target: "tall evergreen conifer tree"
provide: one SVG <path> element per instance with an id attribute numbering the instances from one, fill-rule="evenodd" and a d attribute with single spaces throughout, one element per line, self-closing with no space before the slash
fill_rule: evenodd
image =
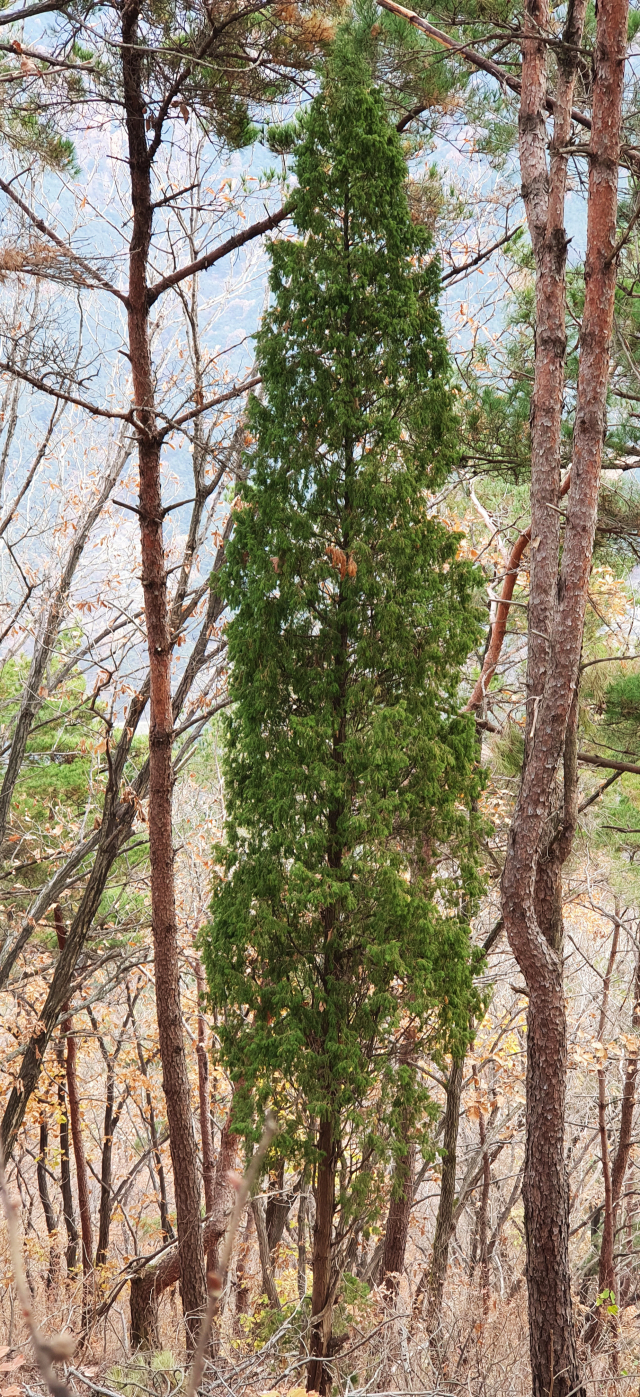
<path id="1" fill-rule="evenodd" d="M 339 33 L 322 88 L 305 117 L 297 155 L 296 240 L 271 244 L 273 302 L 257 339 L 265 400 L 250 403 L 249 479 L 241 490 L 221 585 L 231 618 L 228 629 L 232 707 L 226 720 L 226 838 L 205 942 L 212 1001 L 222 1009 L 222 1049 L 240 1091 L 235 1127 L 248 1133 L 267 1099 L 280 1111 L 283 1132 L 278 1148 L 290 1158 L 306 1154 L 314 1162 L 316 1211 L 313 1270 L 310 1389 L 327 1390 L 333 1304 L 340 1270 L 335 1230 L 345 1242 L 354 1219 L 375 1206 L 376 1185 L 390 1153 L 407 1150 L 407 1122 L 425 1119 L 425 1099 L 405 1045 L 462 1049 L 473 1004 L 473 960 L 467 918 L 477 883 L 470 807 L 478 786 L 473 724 L 458 714 L 459 671 L 477 635 L 472 568 L 456 558 L 459 539 L 429 514 L 429 493 L 445 479 L 457 452 L 449 364 L 437 308 L 440 269 L 429 253 L 427 233 L 411 223 L 405 192 L 406 169 L 400 142 L 352 33 Z"/>

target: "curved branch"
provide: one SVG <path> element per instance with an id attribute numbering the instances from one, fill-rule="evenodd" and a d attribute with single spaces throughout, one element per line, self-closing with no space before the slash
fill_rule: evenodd
<path id="1" fill-rule="evenodd" d="M 522 556 L 531 539 L 530 527 L 519 536 L 512 550 L 504 578 L 501 596 L 498 605 L 495 619 L 492 625 L 490 641 L 485 655 L 482 670 L 464 710 L 466 712 L 473 712 L 479 708 L 484 698 L 499 661 L 505 635 L 510 606 L 521 563 Z M 558 495 L 561 499 L 568 492 L 571 474 L 569 470 Z"/>

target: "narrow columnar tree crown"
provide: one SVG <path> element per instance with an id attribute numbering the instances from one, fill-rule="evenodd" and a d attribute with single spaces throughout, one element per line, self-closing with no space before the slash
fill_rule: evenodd
<path id="1" fill-rule="evenodd" d="M 477 635 L 473 569 L 457 557 L 460 539 L 430 515 L 430 493 L 448 476 L 457 451 L 449 363 L 437 307 L 440 272 L 425 231 L 411 223 L 405 192 L 406 169 L 401 144 L 354 40 L 341 34 L 322 88 L 304 118 L 296 162 L 295 236 L 270 245 L 272 302 L 257 340 L 264 396 L 249 407 L 248 481 L 241 486 L 225 568 L 217 581 L 228 607 L 231 707 L 226 722 L 225 796 L 227 823 L 205 946 L 212 999 L 222 1010 L 223 1052 L 245 1095 L 244 1128 L 267 1097 L 283 1111 L 284 1150 L 300 1147 L 309 1119 L 331 1121 L 381 1145 L 395 1114 L 418 1102 L 416 1078 L 399 1046 L 403 1035 L 450 1045 L 466 1035 L 473 990 L 468 912 L 477 886 L 470 808 L 478 787 L 473 724 L 458 714 L 460 669 Z"/>

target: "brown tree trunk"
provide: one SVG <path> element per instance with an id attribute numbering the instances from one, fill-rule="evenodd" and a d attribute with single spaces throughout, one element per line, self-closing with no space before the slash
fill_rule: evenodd
<path id="1" fill-rule="evenodd" d="M 82 1328 L 86 1326 L 92 1303 L 93 1246 L 88 1177 L 81 1121 L 80 1096 L 76 1069 L 77 1051 L 71 1017 L 62 1022 L 61 1031 L 66 1036 L 66 1057 L 65 1062 L 70 1123 L 76 1169 L 76 1180 L 80 1221 L 83 1279 L 83 1305 Z M 66 932 L 60 907 L 54 907 L 54 919 L 59 949 L 63 952 L 66 942 Z"/>
<path id="2" fill-rule="evenodd" d="M 460 1114 L 460 1108 L 464 1063 L 462 1059 L 453 1059 L 447 1083 L 443 1139 L 443 1154 L 440 1193 L 430 1266 L 425 1270 L 416 1291 L 414 1302 L 414 1313 L 421 1309 L 425 1291 L 428 1295 L 427 1323 L 429 1335 L 435 1335 L 440 1326 L 450 1242 L 454 1229 L 454 1215 L 456 1196 L 456 1156 Z"/>
<path id="3" fill-rule="evenodd" d="M 638 1065 L 638 1055 L 634 1050 L 626 1057 L 617 1151 L 612 1164 L 610 1158 L 606 1113 L 606 1079 L 603 1066 L 598 1070 L 598 1109 L 604 1191 L 603 1231 L 600 1250 L 598 1277 L 598 1293 L 609 1292 L 615 1302 L 617 1298 L 617 1270 L 615 1262 L 615 1250 L 619 1201 L 631 1151 L 633 1115 L 635 1103 L 635 1088 Z M 611 951 L 603 985 L 603 999 L 597 1036 L 601 1043 L 605 1034 L 610 984 L 618 948 L 619 934 L 619 923 L 615 923 Z M 605 1318 L 616 1335 L 618 1328 L 617 1316 L 608 1314 L 606 1303 L 601 1303 L 585 1332 L 587 1342 L 593 1343 L 602 1329 Z M 632 1029 L 635 1034 L 640 1028 L 640 956 L 639 952 L 634 975 L 634 1001 L 632 1015 Z"/>
<path id="4" fill-rule="evenodd" d="M 278 1294 L 274 1279 L 268 1242 L 264 1205 L 262 1198 L 253 1198 L 251 1205 L 258 1243 L 262 1277 L 263 1288 L 272 1309 L 278 1310 L 281 1308 Z"/>
<path id="5" fill-rule="evenodd" d="M 237 1283 L 235 1309 L 237 1318 L 248 1313 L 250 1293 L 249 1289 L 247 1271 L 251 1245 L 251 1235 L 254 1224 L 252 1208 L 248 1208 L 247 1218 L 237 1261 L 236 1272 Z M 243 1332 L 238 1324 L 239 1333 Z"/>
<path id="6" fill-rule="evenodd" d="M 557 287 L 558 265 L 548 284 L 546 305 L 536 301 L 547 361 L 536 341 L 536 384 L 532 425 L 532 551 L 535 555 L 530 594 L 527 734 L 524 771 L 510 835 L 503 877 L 503 915 L 509 941 L 529 989 L 527 1085 L 527 1138 L 523 1192 L 525 1220 L 533 1397 L 584 1394 L 577 1361 L 572 1312 L 568 1250 L 568 1190 L 564 1159 L 564 1118 L 566 1083 L 566 1025 L 561 951 L 548 940 L 537 914 L 536 881 L 551 811 L 554 778 L 575 699 L 595 525 L 605 417 L 615 278 L 614 261 L 622 93 L 627 26 L 628 0 L 603 0 L 598 9 L 594 74 L 585 294 L 568 515 L 559 577 L 558 489 L 559 457 L 553 454 L 561 405 L 562 378 L 554 365 L 564 333 L 564 308 L 560 327 Z M 528 5 L 523 53 L 521 153 L 525 199 L 541 286 L 545 280 L 538 249 L 542 227 L 565 239 L 561 222 L 564 185 L 562 135 L 568 128 L 556 101 L 549 199 L 543 208 L 546 181 L 541 110 L 546 88 L 540 39 L 549 24 L 545 6 Z M 559 868 L 571 845 L 576 802 L 573 793 L 565 788 L 565 805 L 571 805 L 566 835 L 555 859 Z M 563 58 L 560 73 L 568 106 L 569 71 Z M 567 16 L 567 25 L 575 26 L 576 6 Z"/>
<path id="7" fill-rule="evenodd" d="M 607 1089 L 605 1068 L 601 1063 L 598 1072 L 598 1113 L 604 1193 L 603 1236 L 600 1250 L 598 1291 L 615 1293 L 614 1232 L 615 1228 L 611 1165 L 607 1127 Z M 611 980 L 617 956 L 619 940 L 619 923 L 615 923 L 611 948 L 603 985 L 603 995 L 597 1035 L 598 1042 L 602 1042 L 606 1029 Z M 597 1318 L 602 1321 L 607 1313 L 607 1305 L 600 1305 Z"/>
<path id="8" fill-rule="evenodd" d="M 216 1174 L 211 1117 L 211 1110 L 209 1080 L 209 1061 L 207 1047 L 207 1029 L 203 1009 L 206 999 L 206 982 L 204 972 L 200 961 L 196 959 L 195 968 L 198 1002 L 198 1068 L 199 1108 L 202 1160 L 202 1166 L 206 1217 L 212 1216 L 215 1202 L 215 1178 Z M 211 1253 L 207 1258 L 207 1272 L 215 1271 L 216 1257 Z"/>
<path id="9" fill-rule="evenodd" d="M 108 1258 L 112 1204 L 112 1168 L 113 1140 L 128 1093 L 126 1088 L 116 1106 L 115 1101 L 115 1071 L 112 1063 L 107 1069 L 106 1098 L 101 1159 L 101 1188 L 99 1212 L 98 1238 L 95 1263 L 96 1268 L 105 1264 Z"/>
<path id="10" fill-rule="evenodd" d="M 215 1170 L 214 1186 L 211 1213 L 212 1226 L 207 1251 L 207 1264 L 209 1273 L 217 1273 L 219 1268 L 219 1249 L 235 1199 L 234 1185 L 230 1177 L 235 1171 L 240 1139 L 232 1130 L 234 1100 L 233 1096 L 230 1108 L 221 1132 L 220 1145 Z M 212 1327 L 211 1352 L 215 1353 L 219 1350 L 220 1334 L 220 1321 L 224 1297 L 222 1296 L 216 1319 Z"/>
<path id="11" fill-rule="evenodd" d="M 477 1231 L 478 1255 L 480 1266 L 480 1280 L 483 1313 L 486 1319 L 488 1313 L 490 1292 L 490 1275 L 488 1245 L 489 1202 L 491 1183 L 491 1166 L 489 1153 L 486 1147 L 486 1128 L 480 1100 L 479 1081 L 476 1068 L 474 1063 L 473 1074 L 478 1106 L 478 1121 L 480 1145 L 482 1153 L 482 1189 L 477 1218 Z"/>
<path id="12" fill-rule="evenodd" d="M 78 1232 L 74 1213 L 74 1209 L 70 1162 L 70 1139 L 68 1114 L 66 1104 L 65 1075 L 65 1061 L 64 1038 L 62 1034 L 56 1045 L 56 1053 L 60 1075 L 58 1082 L 58 1106 L 60 1114 L 60 1151 L 61 1191 L 63 1206 L 63 1213 L 67 1235 L 66 1260 L 67 1276 L 71 1276 L 75 1271 L 78 1263 Z"/>
<path id="13" fill-rule="evenodd" d="M 305 1173 L 301 1181 L 298 1210 L 297 1229 L 298 1236 L 297 1241 L 297 1285 L 299 1299 L 304 1299 L 306 1292 L 306 1271 L 307 1261 L 306 1238 L 307 1214 L 307 1181 Z"/>
<path id="14" fill-rule="evenodd" d="M 76 1042 L 71 1029 L 71 1021 L 67 1020 L 64 1025 L 67 1036 L 66 1059 L 66 1069 L 69 1110 L 69 1114 L 75 1161 L 82 1248 L 82 1261 L 85 1280 L 89 1283 L 93 1267 L 92 1255 L 93 1247 L 88 1178 L 81 1123 L 80 1094 L 78 1085 L 76 1064 L 77 1058 Z"/>
<path id="15" fill-rule="evenodd" d="M 231 1105 L 221 1132 L 220 1145 L 215 1171 L 214 1190 L 211 1211 L 212 1218 L 217 1226 L 219 1237 L 213 1232 L 211 1242 L 207 1253 L 211 1269 L 216 1270 L 218 1266 L 219 1239 L 223 1236 L 226 1226 L 226 1216 L 231 1212 L 234 1198 L 234 1187 L 229 1177 L 235 1170 L 240 1143 L 240 1137 L 232 1131 L 233 1105 L 233 1096 Z"/>
<path id="16" fill-rule="evenodd" d="M 111 1171 L 114 1119 L 115 1074 L 107 1069 L 106 1096 L 103 1132 L 103 1142 L 101 1164 L 101 1190 L 99 1212 L 98 1240 L 96 1249 L 95 1268 L 105 1265 L 108 1253 L 111 1212 Z"/>
<path id="17" fill-rule="evenodd" d="M 634 1049 L 626 1056 L 618 1142 L 612 1168 L 611 1186 L 613 1208 L 617 1211 L 631 1152 L 633 1119 L 635 1104 L 635 1094 L 638 1070 L 638 1052 Z M 640 1035 L 640 949 L 636 961 L 634 980 L 634 994 L 631 1026 L 633 1035 Z M 615 1230 L 615 1212 L 614 1214 L 614 1232 Z"/>
<path id="18" fill-rule="evenodd" d="M 45 1219 L 49 1241 L 49 1265 L 46 1280 L 47 1290 L 58 1281 L 60 1273 L 60 1255 L 58 1239 L 58 1228 L 57 1219 L 52 1205 L 48 1187 L 47 1169 L 48 1129 L 44 1119 L 40 1125 L 39 1151 L 37 1163 L 37 1179 L 39 1196 Z"/>
<path id="19" fill-rule="evenodd" d="M 293 1201 L 291 1192 L 285 1194 L 284 1184 L 285 1172 L 285 1158 L 280 1157 L 274 1170 L 270 1172 L 269 1181 L 269 1189 L 266 1207 L 265 1219 L 268 1245 L 271 1256 L 281 1239 L 288 1214 Z"/>
<path id="20" fill-rule="evenodd" d="M 130 1342 L 132 1350 L 154 1351 L 160 1348 L 159 1321 L 159 1293 L 155 1287 L 153 1277 L 135 1276 L 130 1281 Z M 179 1271 L 173 1282 L 178 1279 Z"/>
<path id="21" fill-rule="evenodd" d="M 145 1080 L 145 1099 L 150 1140 L 152 1148 L 155 1170 L 158 1178 L 159 1208 L 163 1241 L 173 1241 L 175 1235 L 169 1218 L 165 1175 L 163 1166 L 152 1096 L 149 1083 L 148 1066 L 144 1053 L 135 1017 L 134 1006 L 129 986 L 127 984 L 127 993 L 129 1013 L 133 1026 L 137 1055 L 141 1073 Z"/>
<path id="22" fill-rule="evenodd" d="M 157 134 L 147 146 L 145 99 L 143 95 L 143 52 L 138 35 L 139 0 L 127 0 L 122 9 L 122 68 L 133 214 L 129 258 L 129 280 L 127 306 L 129 345 L 138 432 L 139 504 L 142 569 L 150 679 L 149 771 L 149 829 L 151 876 L 151 898 L 157 1018 L 173 1172 L 181 1271 L 181 1295 L 189 1347 L 195 1343 L 199 1314 L 205 1304 L 206 1286 L 200 1219 L 200 1184 L 180 1002 L 178 935 L 175 899 L 172 818 L 173 771 L 172 766 L 173 717 L 171 687 L 171 646 L 163 533 L 160 450 L 149 337 L 147 270 L 153 220 L 151 169 Z"/>
<path id="23" fill-rule="evenodd" d="M 132 1348 L 152 1349 L 159 1347 L 158 1306 L 160 1297 L 180 1280 L 181 1266 L 178 1245 L 148 1265 L 130 1279 L 130 1335 Z M 204 1253 L 223 1236 L 228 1221 L 228 1217 L 218 1221 L 214 1219 L 207 1220 L 201 1229 L 201 1241 Z"/>
<path id="24" fill-rule="evenodd" d="M 333 1120 L 329 1118 L 321 1122 L 317 1142 L 320 1159 L 317 1165 L 315 1193 L 316 1215 L 314 1230 L 313 1273 L 311 1315 L 312 1324 L 310 1350 L 311 1358 L 307 1373 L 307 1391 L 316 1391 L 323 1397 L 330 1389 L 330 1372 L 321 1360 L 328 1355 L 332 1324 L 332 1298 L 331 1294 L 332 1266 L 332 1234 L 335 1199 L 336 1151 Z"/>
<path id="25" fill-rule="evenodd" d="M 408 1141 L 405 1155 L 399 1158 L 394 1169 L 384 1242 L 381 1266 L 382 1287 L 389 1302 L 395 1299 L 397 1294 L 403 1269 L 412 1208 L 415 1170 L 415 1144 Z"/>
<path id="26" fill-rule="evenodd" d="M 397 1158 L 393 1174 L 380 1272 L 382 1287 L 388 1302 L 392 1302 L 397 1294 L 403 1268 L 413 1200 L 415 1177 L 415 1146 L 411 1136 L 412 1120 L 409 1111 L 404 1111 L 401 1119 L 400 1132 L 404 1153 Z M 408 1069 L 415 1046 L 415 1033 L 409 1030 L 402 1041 L 398 1061 L 401 1068 Z"/>

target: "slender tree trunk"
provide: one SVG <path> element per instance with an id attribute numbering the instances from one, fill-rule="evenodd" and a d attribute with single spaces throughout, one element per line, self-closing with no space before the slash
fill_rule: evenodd
<path id="1" fill-rule="evenodd" d="M 380 1272 L 384 1292 L 388 1302 L 392 1302 L 397 1294 L 403 1268 L 413 1200 L 415 1176 L 415 1146 L 411 1137 L 412 1118 L 406 1110 L 402 1117 L 400 1129 L 404 1153 L 397 1158 L 393 1175 Z M 409 1031 L 402 1041 L 398 1061 L 401 1068 L 407 1071 L 415 1045 L 415 1033 Z"/>
<path id="2" fill-rule="evenodd" d="M 598 1292 L 607 1291 L 615 1295 L 614 1231 L 615 1227 L 611 1164 L 607 1126 L 607 1088 L 605 1067 L 601 1064 L 598 1071 L 598 1113 L 604 1193 L 603 1231 L 599 1262 Z M 603 995 L 597 1036 L 598 1042 L 602 1042 L 606 1029 L 611 980 L 617 956 L 619 940 L 619 923 L 615 923 L 611 948 L 603 985 Z M 607 1313 L 606 1305 L 601 1305 L 597 1313 L 598 1320 L 602 1321 Z"/>
<path id="3" fill-rule="evenodd" d="M 212 1228 L 210 1239 L 207 1249 L 207 1262 L 209 1272 L 217 1273 L 219 1266 L 219 1249 L 233 1205 L 235 1197 L 234 1187 L 230 1177 L 235 1171 L 240 1140 L 232 1129 L 234 1097 L 221 1132 L 220 1144 L 215 1172 L 213 1197 L 211 1210 Z M 212 1328 L 211 1351 L 215 1353 L 219 1350 L 220 1336 L 220 1322 L 224 1300 L 223 1294 L 218 1313 L 218 1317 Z"/>
<path id="4" fill-rule="evenodd" d="M 98 1240 L 96 1250 L 95 1264 L 97 1268 L 106 1263 L 108 1253 L 111 1211 L 111 1174 L 115 1085 L 115 1073 L 107 1068 L 106 1095 L 103 1131 L 103 1142 L 101 1164 L 101 1188 L 99 1212 Z"/>
<path id="5" fill-rule="evenodd" d="M 617 1210 L 619 1203 L 631 1153 L 633 1120 L 638 1069 L 638 1053 L 635 1048 L 626 1056 L 618 1144 L 612 1167 L 611 1184 L 613 1209 Z M 640 949 L 636 961 L 634 980 L 634 995 L 631 1026 L 634 1036 L 640 1034 Z M 617 1212 L 614 1210 L 614 1235 Z"/>
<path id="6" fill-rule="evenodd" d="M 144 1053 L 135 1017 L 133 1001 L 128 984 L 127 993 L 129 1012 L 133 1026 L 138 1060 L 141 1073 L 145 1080 L 145 1099 L 150 1141 L 152 1146 L 154 1164 L 158 1179 L 159 1208 L 163 1241 L 174 1241 L 174 1232 L 169 1217 L 165 1174 L 161 1156 L 157 1126 L 149 1082 L 148 1066 Z"/>
<path id="7" fill-rule="evenodd" d="M 107 1072 L 107 1085 L 101 1160 L 101 1192 L 100 1197 L 98 1239 L 95 1264 L 96 1268 L 105 1264 L 108 1258 L 112 1204 L 112 1172 L 113 1138 L 120 1120 L 122 1110 L 128 1095 L 128 1088 L 125 1088 L 116 1106 L 114 1099 L 115 1095 L 115 1071 L 114 1064 L 110 1062 Z"/>
<path id="8" fill-rule="evenodd" d="M 80 1221 L 83 1278 L 83 1310 L 82 1327 L 86 1327 L 92 1302 L 93 1246 L 88 1176 L 82 1132 L 80 1098 L 76 1069 L 77 1053 L 76 1041 L 73 1032 L 72 1020 L 68 1017 L 62 1022 L 61 1029 L 66 1038 L 66 1058 L 65 1062 L 70 1123 L 76 1169 L 76 1180 Z M 66 932 L 60 907 L 54 907 L 54 917 L 59 950 L 65 950 Z"/>
<path id="9" fill-rule="evenodd" d="M 480 1267 L 480 1280 L 483 1312 L 485 1319 L 488 1313 L 490 1289 L 490 1278 L 488 1244 L 489 1203 L 491 1183 L 491 1167 L 489 1153 L 486 1147 L 486 1131 L 483 1113 L 478 1099 L 478 1121 L 480 1144 L 482 1152 L 482 1188 L 477 1218 L 477 1236 Z M 474 1064 L 473 1073 L 477 1099 L 479 1096 L 479 1082 L 477 1072 Z"/>
<path id="10" fill-rule="evenodd" d="M 49 1241 L 49 1264 L 46 1281 L 47 1290 L 58 1281 L 60 1272 L 60 1254 L 58 1240 L 58 1222 L 51 1201 L 48 1186 L 47 1169 L 48 1129 L 44 1119 L 40 1125 L 39 1151 L 37 1163 L 37 1178 L 39 1195 L 45 1219 Z"/>
<path id="11" fill-rule="evenodd" d="M 415 1170 L 415 1145 L 409 1141 L 405 1155 L 398 1159 L 394 1171 L 386 1226 L 381 1268 L 382 1284 L 387 1298 L 390 1302 L 396 1297 L 404 1264 L 412 1207 Z"/>
<path id="12" fill-rule="evenodd" d="M 598 1274 L 598 1293 L 609 1292 L 617 1302 L 617 1272 L 615 1254 L 619 1200 L 630 1154 L 638 1059 L 637 1052 L 632 1052 L 626 1057 L 618 1143 L 614 1160 L 611 1164 L 606 1115 L 606 1078 L 604 1068 L 600 1067 L 598 1073 L 598 1109 L 604 1191 L 603 1230 L 600 1250 Z M 602 1042 L 605 1034 L 610 987 L 619 941 L 619 923 L 615 924 L 611 949 L 603 986 L 603 998 L 598 1029 L 598 1041 Z M 607 1304 L 603 1303 L 596 1310 L 593 1320 L 586 1330 L 585 1339 L 593 1344 L 607 1319 L 615 1337 L 618 1331 L 617 1316 L 608 1314 Z M 637 1033 L 640 1026 L 640 956 L 639 952 L 634 975 L 634 1001 L 632 1015 L 632 1030 Z"/>
<path id="13" fill-rule="evenodd" d="M 564 1122 L 567 1042 L 561 951 L 549 941 L 537 917 L 536 880 L 549 820 L 555 775 L 575 700 L 596 515 L 605 418 L 614 291 L 617 185 L 628 0 L 603 0 L 598 9 L 594 73 L 588 212 L 585 303 L 581 330 L 579 378 L 568 514 L 559 578 L 559 539 L 556 527 L 559 461 L 552 453 L 552 434 L 545 453 L 537 444 L 545 438 L 539 413 L 561 411 L 560 388 L 546 400 L 535 395 L 532 428 L 532 550 L 537 558 L 532 572 L 529 613 L 529 680 L 525 765 L 503 872 L 503 916 L 509 941 L 528 986 L 527 1137 L 523 1192 L 525 1220 L 533 1397 L 583 1395 L 575 1345 L 568 1250 L 568 1189 L 564 1158 Z M 523 184 L 535 253 L 536 202 L 548 177 L 540 155 L 542 130 L 538 116 L 543 92 L 540 45 L 549 20 L 546 9 L 533 3 L 528 9 L 523 54 Z M 552 147 L 557 169 L 562 173 L 561 113 L 556 109 Z M 552 191 L 559 215 L 551 218 L 551 197 L 543 221 L 562 235 L 560 200 L 555 198 L 565 174 Z M 562 855 L 570 849 L 575 819 L 574 796 Z M 535 148 L 528 167 L 526 144 L 530 138 Z M 575 5 L 566 19 L 574 25 Z M 557 319 L 552 341 L 561 329 Z M 565 806 L 571 794 L 565 785 Z"/>
<path id="14" fill-rule="evenodd" d="M 430 1265 L 424 1272 L 416 1291 L 414 1302 L 414 1313 L 421 1309 L 424 1295 L 428 1293 L 427 1325 L 429 1334 L 434 1336 L 440 1325 L 448 1261 L 449 1245 L 454 1229 L 454 1215 L 456 1195 L 456 1157 L 464 1063 L 462 1059 L 453 1059 L 447 1083 L 443 1140 L 443 1154 L 440 1193 Z"/>
<path id="15" fill-rule="evenodd" d="M 10 1156 L 30 1098 L 39 1078 L 47 1047 L 67 1001 L 77 961 L 97 910 L 112 866 L 122 844 L 129 836 L 135 813 L 135 803 L 129 802 L 117 803 L 117 792 L 121 771 L 120 766 L 115 781 L 110 780 L 103 807 L 104 812 L 95 860 L 66 938 L 64 949 L 59 956 L 48 993 L 36 1026 L 24 1053 L 17 1082 L 11 1089 L 2 1120 L 2 1137 L 6 1159 Z"/>
<path id="16" fill-rule="evenodd" d="M 74 1212 L 70 1159 L 70 1139 L 68 1113 L 66 1103 L 64 1038 L 62 1034 L 56 1045 L 56 1053 L 60 1074 L 58 1084 L 58 1103 L 60 1114 L 60 1122 L 61 1190 L 63 1206 L 63 1213 L 67 1235 L 66 1264 L 68 1277 L 75 1272 L 78 1262 L 78 1232 Z"/>
<path id="17" fill-rule="evenodd" d="M 306 1174 L 304 1174 L 301 1183 L 298 1209 L 297 1232 L 297 1248 L 298 1252 L 297 1263 L 297 1284 L 299 1299 L 304 1299 L 306 1292 L 306 1274 L 307 1260 L 306 1237 L 307 1213 L 307 1183 Z"/>
<path id="18" fill-rule="evenodd" d="M 203 1009 L 206 998 L 206 982 L 201 962 L 196 959 L 195 968 L 198 997 L 198 1065 L 199 1107 L 202 1159 L 202 1166 L 206 1217 L 212 1216 L 215 1202 L 215 1180 L 216 1174 L 211 1117 L 211 1110 L 209 1080 L 209 1063 L 207 1047 L 207 1029 Z M 211 1254 L 207 1255 L 207 1271 L 212 1272 L 215 1268 L 215 1257 Z"/>
<path id="19" fill-rule="evenodd" d="M 82 1261 L 85 1280 L 89 1285 L 93 1267 L 93 1245 L 88 1178 L 81 1123 L 80 1094 L 77 1077 L 77 1052 L 75 1039 L 71 1030 L 71 1020 L 66 1020 L 65 1029 L 67 1034 L 66 1067 L 69 1113 L 75 1161 L 82 1248 Z"/>
<path id="20" fill-rule="evenodd" d="M 160 1297 L 180 1280 L 180 1266 L 179 1247 L 176 1246 L 153 1261 L 130 1280 L 130 1336 L 132 1348 L 148 1349 L 159 1348 L 158 1306 Z M 205 1222 L 202 1232 L 203 1251 L 208 1251 L 214 1241 L 219 1241 L 225 1230 L 228 1219 L 224 1219 L 221 1232 L 219 1222 L 214 1218 Z"/>
<path id="21" fill-rule="evenodd" d="M 284 1185 L 285 1171 L 285 1158 L 280 1157 L 274 1170 L 270 1173 L 269 1184 L 269 1192 L 267 1200 L 265 1218 L 269 1251 L 272 1256 L 282 1236 L 289 1210 L 293 1201 L 291 1193 L 285 1195 Z"/>
<path id="22" fill-rule="evenodd" d="M 160 450 L 149 337 L 147 270 L 153 222 L 151 172 L 154 149 L 147 144 L 143 74 L 144 58 L 138 31 L 140 8 L 138 0 L 126 0 L 122 9 L 122 66 L 133 214 L 129 257 L 128 318 L 129 347 L 138 430 L 139 502 L 142 571 L 150 677 L 149 770 L 149 823 L 152 919 L 157 1017 L 173 1171 L 181 1270 L 181 1294 L 189 1347 L 194 1344 L 206 1293 L 205 1269 L 200 1220 L 200 1184 L 180 1002 L 178 935 L 175 898 L 172 817 L 173 770 L 172 765 L 173 720 L 171 686 L 171 643 L 163 533 Z"/>
<path id="23" fill-rule="evenodd" d="M 251 1235 L 254 1225 L 253 1211 L 249 1207 L 242 1240 L 237 1261 L 236 1272 L 237 1281 L 235 1311 L 237 1317 L 248 1314 L 250 1293 L 248 1282 L 247 1269 L 251 1246 Z M 241 1328 L 238 1324 L 238 1328 L 241 1333 Z"/>
<path id="24" fill-rule="evenodd" d="M 259 1198 L 254 1198 L 251 1204 L 258 1243 L 261 1266 L 263 1288 L 272 1309 L 279 1310 L 281 1306 L 273 1274 L 269 1249 L 263 1200 Z"/>
<path id="25" fill-rule="evenodd" d="M 219 1151 L 215 1169 L 214 1192 L 212 1203 L 212 1217 L 217 1226 L 219 1237 L 213 1237 L 208 1250 L 208 1256 L 214 1271 L 218 1266 L 218 1256 L 219 1242 L 226 1228 L 226 1217 L 231 1211 L 234 1195 L 234 1189 L 229 1177 L 235 1170 L 240 1143 L 240 1137 L 232 1131 L 233 1106 L 233 1099 L 221 1132 Z"/>
<path id="26" fill-rule="evenodd" d="M 310 1349 L 311 1358 L 307 1374 L 307 1391 L 316 1391 L 323 1397 L 330 1388 L 330 1375 L 322 1360 L 328 1355 L 332 1326 L 332 1234 L 335 1199 L 336 1145 L 333 1119 L 329 1118 L 321 1122 L 318 1134 L 318 1150 L 320 1158 L 317 1165 L 315 1195 L 316 1213 L 314 1233 L 312 1299 L 311 1310 L 312 1327 Z"/>

